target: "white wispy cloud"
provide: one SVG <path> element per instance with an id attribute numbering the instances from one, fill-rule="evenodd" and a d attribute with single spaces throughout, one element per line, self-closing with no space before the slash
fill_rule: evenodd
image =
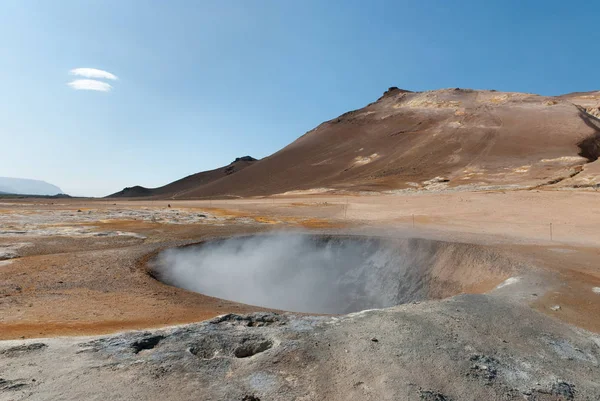
<path id="1" fill-rule="evenodd" d="M 68 83 L 67 85 L 72 88 L 76 90 L 88 90 L 97 91 L 108 92 L 113 88 L 110 84 L 100 81 L 89 79 L 78 79 Z"/>
<path id="2" fill-rule="evenodd" d="M 107 71 L 102 70 L 93 68 L 77 68 L 70 70 L 69 74 L 73 75 L 85 77 L 85 78 L 100 79 L 117 80 L 118 78 L 117 76 Z"/>

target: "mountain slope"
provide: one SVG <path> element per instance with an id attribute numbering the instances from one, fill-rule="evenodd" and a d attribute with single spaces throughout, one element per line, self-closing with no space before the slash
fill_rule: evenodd
<path id="1" fill-rule="evenodd" d="M 64 193 L 60 188 L 44 181 L 29 179 L 6 177 L 0 177 L 0 193 L 10 194 L 33 195 L 55 195 Z"/>
<path id="2" fill-rule="evenodd" d="M 600 152 L 600 121 L 564 97 L 546 97 L 530 94 L 454 89 L 414 93 L 391 87 L 379 100 L 361 109 L 350 112 L 320 125 L 280 151 L 258 162 L 236 175 L 212 182 L 197 189 L 178 194 L 179 198 L 232 195 L 239 196 L 263 195 L 291 191 L 325 188 L 341 190 L 378 190 L 459 188 L 468 189 L 492 187 L 517 188 L 551 184 L 577 174 L 586 163 L 596 160 Z"/>
<path id="3" fill-rule="evenodd" d="M 571 102 L 583 108 L 585 112 L 597 118 L 600 118 L 600 91 L 594 91 L 590 92 L 577 92 L 560 96 L 560 98 Z"/>
<path id="4" fill-rule="evenodd" d="M 567 183 L 581 172 L 587 170 L 586 185 L 592 186 L 600 182 L 593 169 L 585 169 L 587 164 L 596 160 L 600 154 L 600 122 L 593 113 L 600 92 L 578 93 L 554 97 L 547 97 L 531 94 L 483 90 L 447 89 L 423 92 L 412 92 L 391 87 L 381 98 L 361 109 L 349 112 L 323 123 L 276 153 L 252 164 L 233 175 L 222 174 L 214 179 L 186 183 L 175 190 L 164 188 L 162 192 L 154 191 L 151 195 L 181 199 L 233 196 L 256 196 L 297 191 L 316 192 L 330 190 L 371 191 L 509 188 L 530 188 Z"/>
<path id="5" fill-rule="evenodd" d="M 191 175 L 161 187 L 151 189 L 140 186 L 128 187 L 118 192 L 107 197 L 173 197 L 190 190 L 196 190 L 202 186 L 240 171 L 258 161 L 251 156 L 245 156 L 236 159 L 228 165 L 220 168 Z"/>

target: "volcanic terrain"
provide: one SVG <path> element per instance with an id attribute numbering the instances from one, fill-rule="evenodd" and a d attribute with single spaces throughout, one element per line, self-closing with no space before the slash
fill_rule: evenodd
<path id="1" fill-rule="evenodd" d="M 158 198 L 187 199 L 214 197 L 271 195 L 294 191 L 324 192 L 331 191 L 377 191 L 516 189 L 549 186 L 594 188 L 600 185 L 597 176 L 600 147 L 600 92 L 578 93 L 554 97 L 548 97 L 531 94 L 455 88 L 423 92 L 412 92 L 391 87 L 376 102 L 323 123 L 276 153 L 259 161 L 237 161 L 223 168 L 193 175 L 160 188 L 149 190 L 139 187 L 128 188 L 112 196 L 152 196 Z"/>
<path id="2" fill-rule="evenodd" d="M 196 173 L 161 187 L 155 188 L 147 188 L 140 186 L 128 187 L 118 192 L 108 196 L 109 198 L 126 197 L 169 197 L 174 198 L 188 191 L 192 188 L 198 188 L 206 185 L 240 171 L 258 161 L 250 156 L 245 156 L 236 159 L 227 166 L 204 172 Z"/>
<path id="3" fill-rule="evenodd" d="M 531 401 L 600 401 L 600 192 L 598 92 L 576 93 L 556 97 L 459 89 L 413 92 L 392 88 L 373 104 L 321 124 L 280 151 L 261 160 L 241 157 L 226 167 L 195 174 L 159 188 L 131 187 L 104 199 L 1 197 L 0 202 L 0 400 L 223 400 L 246 401 L 288 400 Z"/>

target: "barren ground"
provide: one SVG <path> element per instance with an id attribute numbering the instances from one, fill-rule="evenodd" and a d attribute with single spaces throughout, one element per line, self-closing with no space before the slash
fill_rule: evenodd
<path id="1" fill-rule="evenodd" d="M 600 295 L 591 290 L 600 286 L 600 229 L 599 194 L 595 192 L 519 191 L 346 197 L 334 196 L 309 196 L 217 201 L 166 201 L 40 200 L 36 201 L 6 200 L 0 204 L 0 249 L 15 249 L 17 258 L 5 260 L 0 268 L 0 338 L 25 338 L 67 334 L 94 334 L 196 321 L 229 312 L 247 312 L 255 308 L 214 299 L 163 285 L 144 274 L 141 264 L 145 256 L 161 248 L 199 241 L 206 238 L 277 229 L 296 229 L 338 232 L 371 233 L 377 235 L 413 236 L 454 241 L 491 244 L 558 274 L 560 284 L 531 304 L 544 312 L 594 331 L 600 331 L 600 316 L 592 311 L 600 309 Z M 550 311 L 549 306 L 562 305 L 559 312 Z"/>
<path id="2" fill-rule="evenodd" d="M 162 249 L 230 235 L 284 229 L 333 233 L 378 235 L 404 238 L 415 237 L 485 245 L 530 267 L 528 271 L 521 271 L 504 287 L 493 289 L 509 276 L 491 279 L 485 271 L 471 270 L 474 281 L 482 284 L 469 287 L 469 293 L 494 291 L 495 296 L 541 312 L 557 323 L 561 321 L 600 334 L 600 222 L 599 193 L 591 191 L 509 191 L 505 192 L 460 192 L 359 196 L 324 196 L 312 195 L 213 201 L 151 201 L 64 199 L 58 200 L 0 200 L 0 260 L 0 297 L 0 339 L 7 340 L 114 333 L 132 329 L 149 329 L 204 320 L 228 313 L 244 314 L 265 309 L 209 297 L 161 284 L 148 275 L 144 263 L 149 256 Z M 455 301 L 467 308 L 472 307 L 470 298 L 459 298 Z M 329 399 L 343 399 L 344 391 L 330 394 Z M 573 399 L 569 398 L 544 398 L 542 391 L 537 399 Z M 367 380 L 355 384 L 362 388 Z M 441 305 L 454 305 L 442 300 Z M 451 398 L 420 398 L 435 400 Z"/>

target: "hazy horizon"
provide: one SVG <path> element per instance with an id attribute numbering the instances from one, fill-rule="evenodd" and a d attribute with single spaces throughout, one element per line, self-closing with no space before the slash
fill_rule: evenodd
<path id="1" fill-rule="evenodd" d="M 0 6 L 0 34 L 5 40 L 0 72 L 6 80 L 1 105 L 0 133 L 4 150 L 0 165 L 0 176 L 44 180 L 75 196 L 104 196 L 130 186 L 157 187 L 196 172 L 217 168 L 245 155 L 261 158 L 272 154 L 322 122 L 375 101 L 390 85 L 415 91 L 454 87 L 526 92 L 550 95 L 599 89 L 593 78 L 599 57 L 584 39 L 595 37 L 594 16 L 600 12 L 600 4 L 587 4 L 584 10 L 560 1 L 500 2 L 419 3 L 383 1 L 372 4 L 350 1 L 288 3 L 273 1 L 239 2 L 120 2 L 112 0 L 93 2 L 66 0 L 58 3 L 41 1 L 3 2 Z"/>

